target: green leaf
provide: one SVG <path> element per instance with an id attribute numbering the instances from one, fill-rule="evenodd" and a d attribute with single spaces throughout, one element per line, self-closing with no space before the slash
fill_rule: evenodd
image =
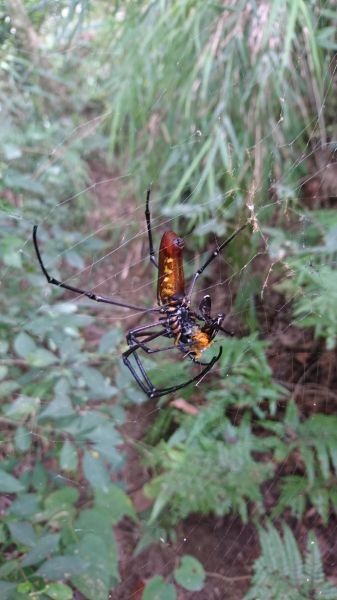
<path id="1" fill-rule="evenodd" d="M 107 557 L 107 549 L 103 540 L 98 536 L 92 533 L 84 536 L 81 540 L 76 550 L 79 556 L 88 566 L 83 574 L 74 576 L 71 579 L 72 583 L 90 600 L 108 600 L 110 584 L 109 567 Z"/>
<path id="2" fill-rule="evenodd" d="M 47 511 L 51 514 L 57 511 L 65 511 L 70 508 L 72 508 L 77 501 L 79 497 L 79 493 L 77 489 L 69 486 L 66 486 L 61 489 L 55 491 L 50 494 L 45 500 L 44 506 Z"/>
<path id="3" fill-rule="evenodd" d="M 44 503 L 44 510 L 39 512 L 34 516 L 38 523 L 52 520 L 53 526 L 58 528 L 72 519 L 75 513 L 75 504 L 80 494 L 76 488 L 65 487 L 51 493 L 46 499 Z"/>
<path id="4" fill-rule="evenodd" d="M 21 452 L 27 452 L 29 449 L 31 445 L 31 434 L 25 427 L 21 426 L 20 426 L 16 429 L 15 438 L 15 445 L 17 450 Z"/>
<path id="5" fill-rule="evenodd" d="M 47 557 L 52 554 L 58 549 L 60 537 L 60 534 L 47 534 L 41 538 L 40 538 L 32 550 L 26 555 L 22 561 L 22 567 L 30 566 L 36 564 L 40 562 Z"/>
<path id="6" fill-rule="evenodd" d="M 43 465 L 40 461 L 41 460 L 36 460 L 32 475 L 32 479 L 31 483 L 33 487 L 36 491 L 40 491 L 45 489 L 46 487 L 47 489 L 48 481 L 48 475 L 47 471 Z"/>
<path id="7" fill-rule="evenodd" d="M 71 577 L 83 572 L 88 568 L 89 564 L 83 561 L 81 558 L 70 555 L 65 555 L 52 558 L 47 561 L 35 572 L 35 576 L 41 577 L 46 579 L 55 580 L 69 579 Z"/>
<path id="8" fill-rule="evenodd" d="M 29 594 L 29 592 L 31 592 L 33 588 L 33 586 L 32 582 L 28 581 L 24 581 L 20 583 L 19 583 L 17 587 L 17 591 L 20 595 L 23 594 Z"/>
<path id="9" fill-rule="evenodd" d="M 5 493 L 18 493 L 24 491 L 25 487 L 21 482 L 11 475 L 0 469 L 0 492 Z"/>
<path id="10" fill-rule="evenodd" d="M 16 190 L 21 190 L 31 192 L 39 195 L 42 197 L 46 191 L 44 185 L 28 176 L 24 175 L 17 171 L 11 170 L 6 175 L 6 184 L 10 187 L 12 187 Z"/>
<path id="11" fill-rule="evenodd" d="M 110 386 L 106 379 L 98 370 L 91 367 L 85 365 L 81 365 L 78 370 L 86 385 L 93 393 L 96 399 L 103 398 L 109 398 L 117 393 L 117 388 Z"/>
<path id="12" fill-rule="evenodd" d="M 77 312 L 78 311 L 78 307 L 77 305 L 70 302 L 60 302 L 53 304 L 52 309 L 53 313 L 57 313 L 67 315 L 71 315 Z"/>
<path id="13" fill-rule="evenodd" d="M 7 397 L 20 388 L 19 384 L 16 382 L 11 380 L 7 380 L 0 383 L 0 398 L 5 398 Z"/>
<path id="14" fill-rule="evenodd" d="M 8 367 L 3 365 L 0 365 L 0 380 L 4 380 L 8 373 Z"/>
<path id="15" fill-rule="evenodd" d="M 39 415 L 38 420 L 53 419 L 59 419 L 67 417 L 74 415 L 74 410 L 70 399 L 66 392 L 67 391 L 62 392 L 61 389 L 64 386 L 59 386 L 55 385 L 55 397 L 43 411 Z M 68 390 L 67 386 L 64 390 Z M 60 381 L 57 383 L 61 383 Z"/>
<path id="16" fill-rule="evenodd" d="M 136 521 L 138 519 L 131 501 L 128 495 L 124 491 L 114 484 L 110 484 L 107 489 L 101 489 L 99 488 L 95 489 L 95 507 L 102 508 L 108 511 L 114 523 L 118 523 L 123 516 L 128 516 Z"/>
<path id="17" fill-rule="evenodd" d="M 93 453 L 86 450 L 84 454 L 83 465 L 83 472 L 85 477 L 89 482 L 93 488 L 98 488 L 107 491 L 109 487 L 110 480 L 110 476 L 108 471 L 99 457 L 97 453 Z"/>
<path id="18" fill-rule="evenodd" d="M 11 534 L 14 539 L 24 545 L 29 546 L 34 546 L 36 542 L 36 537 L 35 532 L 30 522 L 26 521 L 16 521 L 14 522 L 9 522 L 8 525 Z"/>
<path id="19" fill-rule="evenodd" d="M 16 145 L 11 143 L 6 143 L 2 145 L 2 150 L 7 161 L 8 160 L 9 161 L 17 159 L 21 157 L 22 156 L 22 152 L 19 146 Z"/>
<path id="20" fill-rule="evenodd" d="M 79 536 L 81 537 L 91 533 L 97 535 L 104 540 L 106 547 L 106 554 L 108 561 L 108 571 L 117 581 L 119 577 L 118 568 L 118 551 L 112 527 L 114 523 L 112 516 L 107 510 L 100 508 L 98 509 L 94 508 L 81 512 L 75 526 Z"/>
<path id="21" fill-rule="evenodd" d="M 94 443 L 93 447 L 102 458 L 108 462 L 115 470 L 122 466 L 123 459 L 122 454 L 116 450 L 115 446 L 122 444 L 122 440 L 120 435 L 112 423 L 105 423 L 99 425 L 85 435 L 85 438 Z"/>
<path id="22" fill-rule="evenodd" d="M 25 417 L 31 415 L 35 415 L 40 405 L 40 398 L 21 395 L 5 410 L 5 415 L 12 418 L 20 420 Z"/>
<path id="23" fill-rule="evenodd" d="M 5 526 L 4 524 L 0 524 L 0 544 L 2 544 L 6 541 L 6 537 Z"/>
<path id="24" fill-rule="evenodd" d="M 10 267 L 17 268 L 22 268 L 21 245 L 20 239 L 16 236 L 9 235 L 2 238 L 1 258 L 3 263 Z"/>
<path id="25" fill-rule="evenodd" d="M 110 353 L 115 351 L 116 347 L 120 342 L 123 338 L 123 333 L 121 329 L 116 328 L 109 331 L 102 336 L 100 340 L 99 347 L 99 353 Z"/>
<path id="26" fill-rule="evenodd" d="M 36 345 L 32 337 L 28 335 L 28 334 L 24 332 L 20 332 L 14 340 L 14 349 L 17 355 L 25 360 L 28 356 L 28 355 L 36 350 Z"/>
<path id="27" fill-rule="evenodd" d="M 63 445 L 61 450 L 60 457 L 60 469 L 67 471 L 75 471 L 78 466 L 78 456 L 76 447 L 68 440 L 66 440 Z"/>
<path id="28" fill-rule="evenodd" d="M 5 577 L 7 577 L 12 573 L 19 570 L 20 564 L 19 566 L 19 561 L 15 559 L 16 560 L 9 560 L 3 564 L 0 568 L 0 578 Z"/>
<path id="29" fill-rule="evenodd" d="M 10 514 L 13 514 L 21 518 L 27 518 L 31 517 L 37 513 L 39 508 L 39 496 L 36 494 L 24 494 L 17 498 L 11 505 L 9 510 Z"/>
<path id="30" fill-rule="evenodd" d="M 100 390 L 106 386 L 106 381 L 102 374 L 96 369 L 84 365 L 80 365 L 79 371 L 84 380 L 86 385 L 94 391 L 100 392 Z"/>
<path id="31" fill-rule="evenodd" d="M 181 563 L 179 567 L 174 571 L 174 576 L 177 583 L 186 589 L 190 591 L 200 591 L 204 587 L 205 579 L 205 572 L 203 567 L 201 563 L 196 559 L 193 556 L 185 555 L 181 558 Z"/>
<path id="32" fill-rule="evenodd" d="M 176 600 L 176 591 L 173 585 L 167 584 L 164 580 L 162 576 L 155 576 L 148 582 L 145 588 L 142 596 L 142 600 Z"/>
<path id="33" fill-rule="evenodd" d="M 30 353 L 27 357 L 27 362 L 33 367 L 39 368 L 42 367 L 46 367 L 50 366 L 59 362 L 58 357 L 48 350 L 43 348 L 37 348 L 34 352 Z"/>
<path id="34" fill-rule="evenodd" d="M 41 591 L 53 600 L 72 600 L 73 596 L 73 590 L 68 586 L 62 583 L 53 583 L 48 585 Z"/>
<path id="35" fill-rule="evenodd" d="M 0 581 L 0 594 L 1 600 L 10 600 L 11 597 L 13 593 L 16 588 L 17 584 L 4 581 Z"/>

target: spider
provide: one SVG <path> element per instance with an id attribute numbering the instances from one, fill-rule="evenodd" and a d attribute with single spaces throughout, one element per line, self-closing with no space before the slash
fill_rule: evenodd
<path id="1" fill-rule="evenodd" d="M 172 231 L 165 231 L 162 237 L 157 261 L 154 249 L 151 224 L 150 205 L 150 190 L 147 190 L 145 214 L 147 227 L 150 261 L 158 271 L 157 294 L 158 308 L 146 308 L 115 300 L 107 296 L 98 295 L 93 292 L 69 285 L 56 279 L 49 274 L 42 259 L 37 239 L 37 224 L 33 229 L 33 242 L 40 267 L 48 283 L 87 297 L 96 302 L 109 304 L 145 313 L 159 313 L 157 320 L 153 323 L 131 329 L 127 334 L 126 339 L 129 347 L 122 355 L 122 359 L 143 392 L 150 398 L 158 398 L 172 393 L 200 380 L 211 370 L 222 354 L 221 345 L 218 353 L 207 363 L 200 360 L 202 353 L 209 348 L 218 332 L 230 335 L 234 335 L 221 326 L 225 315 L 221 313 L 214 317 L 211 316 L 211 298 L 208 294 L 202 298 L 197 311 L 191 309 L 191 298 L 197 279 L 224 248 L 248 225 L 248 221 L 217 247 L 193 276 L 187 294 L 185 288 L 182 254 L 184 246 L 184 240 Z M 182 383 L 158 389 L 154 386 L 145 369 L 139 356 L 141 350 L 150 355 L 176 348 L 194 363 L 204 367 L 199 374 Z M 174 341 L 172 345 L 153 349 L 148 343 L 161 337 Z M 131 361 L 132 356 L 134 360 L 134 366 Z"/>

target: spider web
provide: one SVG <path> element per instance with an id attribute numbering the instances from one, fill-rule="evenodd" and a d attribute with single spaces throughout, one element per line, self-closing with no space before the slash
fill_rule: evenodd
<path id="1" fill-rule="evenodd" d="M 102 166 L 101 159 L 89 161 L 89 180 L 74 194 L 66 195 L 42 210 L 39 221 L 39 244 L 48 271 L 63 282 L 135 304 L 155 306 L 157 272 L 150 266 L 146 225 L 144 215 L 146 188 L 137 199 L 133 190 L 139 189 L 141 167 L 123 172 L 106 164 Z M 271 343 L 268 353 L 275 380 L 288 384 L 289 392 L 299 403 L 304 402 L 306 392 L 315 408 L 317 397 L 321 413 L 329 395 L 321 384 L 318 359 L 308 363 L 307 350 L 311 338 L 307 330 L 297 328 L 289 310 L 291 299 L 275 292 L 274 285 L 286 282 L 293 268 L 287 263 L 292 249 L 290 236 L 279 243 L 263 223 L 266 212 L 285 208 L 276 193 L 262 205 L 257 203 L 260 188 L 246 190 L 246 215 L 250 218 L 255 242 L 249 255 L 242 257 L 225 250 L 198 281 L 193 297 L 193 306 L 197 307 L 204 294 L 211 294 L 214 313 L 226 312 L 224 326 L 232 328 L 238 337 L 247 337 L 246 355 L 251 349 L 247 328 L 250 307 L 245 295 L 248 287 L 257 285 L 259 331 L 261 338 Z M 148 476 L 136 450 L 164 403 L 149 403 L 123 366 L 120 357 L 124 349 L 122 337 L 128 329 L 150 321 L 152 317 L 139 317 L 139 313 L 95 304 L 66 292 L 58 296 L 57 311 L 64 316 L 68 336 L 84 340 L 83 352 L 92 352 L 94 368 L 102 371 L 108 394 L 97 399 L 87 379 L 78 386 L 86 386 L 87 404 L 78 404 L 79 412 L 106 411 L 104 404 L 110 405 L 109 415 L 124 437 L 121 452 L 126 463 L 117 475 L 112 469 L 112 478 L 128 491 L 139 512 L 148 507 L 140 491 Z M 145 580 L 158 573 L 165 575 L 172 571 L 176 555 L 191 554 L 200 559 L 208 573 L 207 588 L 199 594 L 184 592 L 180 598 L 242 598 L 251 572 L 244 567 L 247 562 L 252 565 L 259 552 L 256 532 L 250 519 L 247 525 L 234 513 L 221 518 L 194 515 L 184 520 L 176 529 L 177 541 L 173 543 L 153 529 L 159 546 L 152 546 L 133 560 L 131 573 L 125 571 L 132 554 L 126 547 L 139 536 L 138 526 L 118 525 L 115 530 L 120 556 L 122 580 L 110 597 L 119 599 L 138 597 L 132 590 L 135 577 Z M 152 225 L 156 250 L 163 231 L 186 224 L 186 210 L 198 191 L 199 181 L 180 202 L 178 211 L 168 206 L 170 193 L 160 193 L 161 172 L 159 167 L 155 176 L 148 184 L 153 188 L 151 203 Z M 187 248 L 185 266 L 189 278 L 226 236 L 226 223 L 221 235 L 216 230 L 219 212 L 212 199 L 204 198 L 198 207 L 206 210 L 215 227 L 204 238 L 206 243 L 202 248 L 196 237 L 203 232 L 201 224 L 193 232 L 177 231 L 185 240 Z M 55 167 L 64 149 L 75 147 L 82 133 L 93 125 L 103 127 L 114 112 L 114 108 L 86 120 L 79 111 L 80 123 L 45 153 L 45 160 L 39 164 L 34 175 L 37 181 Z M 19 221 L 20 246 L 14 251 L 28 262 L 35 274 L 30 284 L 40 284 L 41 275 L 38 270 L 29 231 L 33 223 L 31 208 L 22 205 L 7 213 L 4 223 Z M 186 399 L 186 404 L 175 405 L 188 414 L 192 411 L 194 396 L 198 398 L 197 410 L 202 411 L 202 400 L 217 383 L 231 375 L 231 364 L 217 363 L 210 375 L 187 392 L 179 392 L 173 401 Z M 189 378 L 186 365 L 179 354 L 165 354 L 143 361 L 160 382 L 167 377 L 182 381 Z M 34 331 L 34 324 L 51 315 L 55 291 L 46 285 L 41 288 L 42 297 L 23 319 L 18 313 L 12 319 L 14 329 L 18 332 Z M 309 211 L 299 203 L 286 207 L 296 243 L 306 249 Z M 331 557 L 335 519 L 328 537 L 318 513 L 313 511 L 310 526 L 326 544 L 325 557 L 329 575 L 337 577 Z M 79 203 L 87 194 L 91 199 L 84 220 L 69 233 L 64 225 L 67 213 L 77 210 Z M 279 177 L 278 189 L 288 180 L 292 170 L 307 164 L 314 153 L 309 140 L 300 157 Z M 54 478 L 85 491 L 88 483 L 55 467 Z M 195 128 L 189 139 L 172 141 L 171 149 L 198 143 L 210 134 Z M 318 180 L 321 173 L 334 164 L 332 160 L 320 168 L 313 168 L 293 192 L 298 194 L 305 184 Z M 12 285 L 13 265 L 7 264 L 2 271 L 1 281 L 4 290 Z M 37 422 L 27 431 L 36 442 L 46 443 L 42 427 Z M 295 525 L 296 539 L 303 545 L 307 537 L 308 521 Z M 4 368 L 11 359 L 15 368 L 22 366 L 14 343 L 14 351 L 1 363 Z M 315 122 L 320 131 L 326 97 L 317 104 Z M 275 477 L 265 484 L 263 494 L 267 499 L 275 496 Z M 327 65 L 327 95 L 331 90 L 336 71 Z M 308 257 L 307 267 L 321 274 L 330 262 L 312 265 Z M 47 370 L 30 364 L 35 369 L 34 382 L 44 378 Z M 210 352 L 211 357 L 227 340 L 218 336 Z M 104 334 L 107 340 L 101 356 L 93 356 Z M 269 134 L 275 141 L 275 152 L 282 151 L 275 128 Z M 74 37 L 69 53 L 75 53 L 82 43 Z M 5 459 L 16 452 L 4 441 Z M 12 392 L 12 403 L 22 397 L 22 391 L 18 389 Z M 79 320 L 72 330 L 67 317 L 72 314 Z M 260 137 L 250 152 L 266 142 L 266 137 Z M 162 94 L 174 93 L 168 80 Z M 41 407 L 47 407 L 51 400 L 40 397 Z M 282 369 L 286 378 L 293 371 L 293 381 L 283 381 Z M 48 445 L 57 449 L 59 441 L 51 439 Z M 322 148 L 334 146 L 332 142 L 323 141 Z M 80 435 L 72 434 L 73 443 L 80 441 Z M 113 375 L 107 375 L 105 363 L 111 368 Z M 290 148 L 296 141 L 295 137 L 287 142 Z M 277 346 L 281 339 L 284 344 L 282 352 Z M 282 112 L 276 127 L 282 127 Z M 156 108 L 160 107 L 161 95 L 156 100 Z M 298 137 L 309 125 L 304 123 Z M 277 466 L 281 472 L 287 461 Z M 11 413 L 6 412 L 4 420 L 11 418 Z M 82 143 L 90 142 L 90 133 Z M 240 249 L 240 240 L 232 245 Z M 305 386 L 309 370 L 308 391 Z M 58 221 L 61 211 L 63 216 L 59 226 Z M 51 343 L 48 352 L 55 350 Z M 274 309 L 273 317 L 267 312 Z"/>

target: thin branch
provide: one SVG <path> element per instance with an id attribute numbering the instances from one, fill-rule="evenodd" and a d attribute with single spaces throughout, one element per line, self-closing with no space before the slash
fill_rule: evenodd
<path id="1" fill-rule="evenodd" d="M 231 577 L 223 575 L 218 573 L 206 571 L 207 572 L 205 572 L 207 576 L 220 579 L 228 583 L 232 583 L 236 581 L 245 580 L 250 580 L 252 576 L 250 575 L 237 576 Z"/>

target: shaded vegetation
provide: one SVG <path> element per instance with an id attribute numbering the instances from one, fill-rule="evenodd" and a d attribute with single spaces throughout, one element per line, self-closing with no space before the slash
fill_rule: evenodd
<path id="1" fill-rule="evenodd" d="M 176 539 L 181 519 L 234 515 L 259 531 L 260 558 L 252 556 L 238 594 L 247 598 L 336 598 L 336 574 L 319 547 L 336 515 L 337 441 L 336 430 L 336 333 L 337 329 L 335 107 L 336 10 L 333 1 L 227 2 L 225 6 L 200 0 L 164 2 L 42 2 L 14 0 L 0 7 L 0 123 L 0 210 L 1 302 L 0 335 L 1 461 L 0 598 L 70 600 L 75 592 L 88 600 L 107 600 L 110 590 L 117 597 L 176 598 L 178 589 L 188 597 L 213 598 L 212 575 L 202 567 L 204 556 L 183 556 L 169 571 L 150 565 L 151 573 L 138 581 L 126 569 L 120 541 L 126 526 L 135 531 L 132 548 L 140 555 L 155 543 Z M 156 297 L 147 266 L 148 262 L 143 211 L 144 189 L 153 185 L 153 208 L 156 240 L 169 222 L 188 239 L 187 276 L 194 272 L 198 259 L 248 215 L 253 229 L 226 250 L 226 256 L 213 265 L 200 288 L 209 290 L 237 336 L 222 340 L 224 352 L 212 378 L 147 408 L 134 439 L 126 430 L 144 399 L 120 361 L 128 322 L 124 313 L 97 306 L 47 286 L 33 253 L 30 234 L 34 223 L 40 223 L 40 239 L 46 264 L 58 278 L 147 304 Z M 143 361 L 160 382 L 184 379 L 185 364 L 168 355 Z M 143 471 L 139 479 L 130 465 L 130 450 L 136 446 Z M 108 175 L 93 183 L 96 165 L 105 165 Z M 111 196 L 103 201 L 103 183 L 111 186 Z M 304 531 L 307 549 L 300 547 Z"/>

